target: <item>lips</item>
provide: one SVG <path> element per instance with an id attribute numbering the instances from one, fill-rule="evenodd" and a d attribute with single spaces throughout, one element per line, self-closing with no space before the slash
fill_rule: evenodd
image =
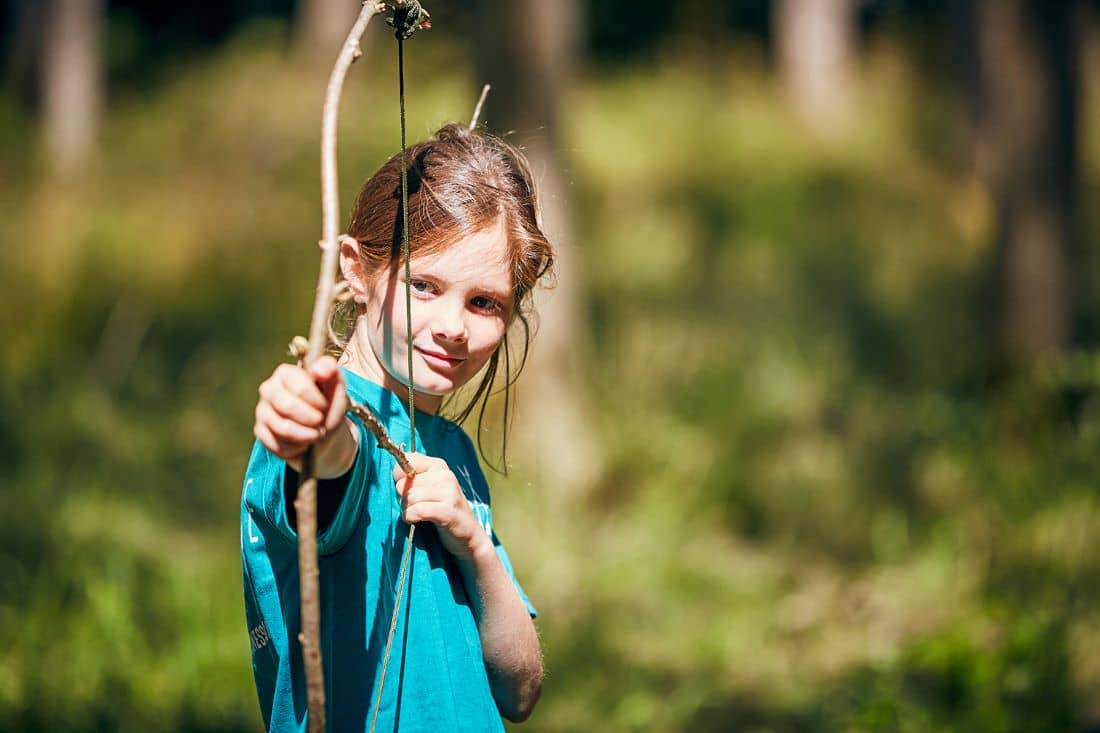
<path id="1" fill-rule="evenodd" d="M 452 357 L 443 352 L 427 351 L 415 346 L 414 350 L 421 355 L 425 362 L 432 366 L 439 368 L 453 368 L 461 364 L 466 359 L 458 357 Z"/>

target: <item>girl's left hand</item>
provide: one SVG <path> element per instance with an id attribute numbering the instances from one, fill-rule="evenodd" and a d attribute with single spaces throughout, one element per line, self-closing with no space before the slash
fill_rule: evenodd
<path id="1" fill-rule="evenodd" d="M 404 509 L 403 520 L 410 524 L 425 521 L 431 522 L 438 528 L 440 537 L 446 549 L 460 559 L 468 559 L 492 541 L 473 514 L 472 507 L 462 491 L 457 479 L 444 460 L 418 453 L 408 453 L 407 458 L 416 472 L 411 478 L 399 466 L 395 466 L 393 473 L 397 493 L 401 497 Z"/>

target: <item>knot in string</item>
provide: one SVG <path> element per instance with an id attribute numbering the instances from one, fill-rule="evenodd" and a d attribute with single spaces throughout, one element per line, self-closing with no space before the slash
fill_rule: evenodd
<path id="1" fill-rule="evenodd" d="M 431 25 L 430 14 L 420 4 L 419 0 L 398 0 L 392 7 L 392 16 L 385 22 L 395 29 L 395 35 L 401 41 L 407 40 L 419 29 L 430 29 Z"/>

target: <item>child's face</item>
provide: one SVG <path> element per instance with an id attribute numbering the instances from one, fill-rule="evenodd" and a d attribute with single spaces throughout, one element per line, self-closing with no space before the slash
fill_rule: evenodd
<path id="1" fill-rule="evenodd" d="M 411 259 L 411 328 L 407 328 L 404 267 L 382 273 L 371 283 L 360 329 L 365 329 L 371 347 L 366 357 L 377 361 L 363 366 L 386 387 L 399 394 L 409 384 L 408 347 L 410 331 L 413 354 L 413 381 L 418 409 L 437 411 L 443 396 L 462 386 L 478 373 L 501 343 L 513 311 L 512 277 L 507 257 L 507 241 L 501 222 L 467 236 L 441 252 Z"/>

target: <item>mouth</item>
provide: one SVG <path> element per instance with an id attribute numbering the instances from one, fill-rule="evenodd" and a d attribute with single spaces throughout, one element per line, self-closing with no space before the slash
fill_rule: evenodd
<path id="1" fill-rule="evenodd" d="M 428 351 L 414 346 L 414 350 L 431 366 L 438 368 L 452 369 L 464 362 L 465 358 L 450 356 L 443 352 Z"/>

